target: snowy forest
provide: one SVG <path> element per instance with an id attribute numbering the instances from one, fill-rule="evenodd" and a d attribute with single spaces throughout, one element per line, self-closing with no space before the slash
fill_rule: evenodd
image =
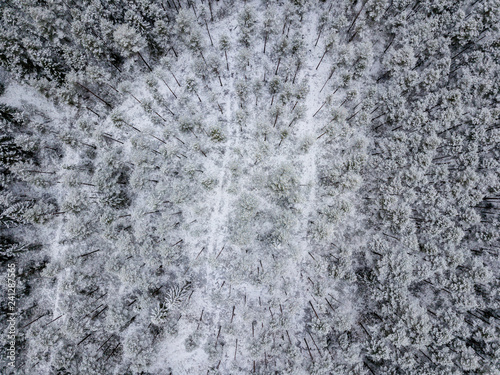
<path id="1" fill-rule="evenodd" d="M 3 375 L 227 375 L 231 374 L 402 375 L 500 375 L 500 229 L 500 0 L 0 0 L 0 245 L 2 353 L 0 363 Z"/>

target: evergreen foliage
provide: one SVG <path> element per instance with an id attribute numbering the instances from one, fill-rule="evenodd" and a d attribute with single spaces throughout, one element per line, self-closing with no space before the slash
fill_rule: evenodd
<path id="1" fill-rule="evenodd" d="M 0 263 L 2 274 L 16 264 L 16 367 L 4 361 L 0 365 L 4 374 L 341 374 L 498 374 L 500 364 L 499 247 L 500 186 L 498 104 L 500 3 L 496 0 L 420 0 L 314 1 L 152 0 L 5 0 L 0 7 Z M 0 304 L 1 313 L 8 313 L 8 298 Z M 0 328 L 7 333 L 9 321 L 2 319 Z"/>

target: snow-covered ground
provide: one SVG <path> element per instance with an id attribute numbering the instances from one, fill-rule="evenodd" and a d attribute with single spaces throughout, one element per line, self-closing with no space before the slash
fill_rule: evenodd
<path id="1" fill-rule="evenodd" d="M 121 25 L 101 22 L 121 57 L 110 73 L 109 60 L 67 75 L 57 91 L 49 80 L 36 83 L 47 97 L 25 84 L 9 81 L 0 103 L 19 110 L 26 121 L 20 125 L 2 111 L 2 125 L 8 137 L 0 139 L 7 172 L 1 179 L 1 222 L 17 225 L 1 230 L 21 243 L 41 245 L 35 250 L 7 259 L 18 262 L 20 279 L 19 374 L 381 374 L 493 374 L 498 364 L 497 292 L 498 238 L 498 110 L 495 97 L 495 28 L 490 25 L 495 4 L 434 5 L 424 2 L 353 2 L 177 1 L 134 5 Z M 52 13 L 26 5 L 46 41 L 58 40 L 44 24 Z M 80 44 L 100 50 L 93 34 L 77 22 L 71 30 L 84 33 Z M 157 10 L 169 20 L 143 29 Z M 53 14 L 66 14 L 60 22 L 73 23 L 65 2 Z M 15 146 L 26 152 L 28 161 L 5 153 Z M 152 40 L 166 52 L 160 57 L 147 47 Z M 437 48 L 436 35 L 446 39 L 446 48 Z"/>

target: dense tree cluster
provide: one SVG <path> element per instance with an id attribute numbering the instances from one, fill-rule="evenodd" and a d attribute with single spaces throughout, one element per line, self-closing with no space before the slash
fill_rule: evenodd
<path id="1" fill-rule="evenodd" d="M 16 368 L 1 362 L 6 374 L 323 374 L 497 374 L 500 368 L 499 223 L 500 207 L 499 124 L 499 0 L 362 0 L 291 1 L 177 0 L 5 0 L 0 8 L 0 270 L 5 274 L 9 264 L 16 264 Z M 2 315 L 8 312 L 7 301 L 1 300 Z"/>

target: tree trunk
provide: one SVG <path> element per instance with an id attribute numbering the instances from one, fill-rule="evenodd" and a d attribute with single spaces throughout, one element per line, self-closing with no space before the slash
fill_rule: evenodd
<path id="1" fill-rule="evenodd" d="M 385 49 L 382 55 L 383 57 L 385 54 L 392 44 L 394 40 L 396 35 L 394 35 L 387 47 Z"/>
<path id="2" fill-rule="evenodd" d="M 314 46 L 316 47 L 318 43 L 323 27 L 320 28 L 322 29 L 320 29 L 318 34 L 317 39 Z"/>
<path id="3" fill-rule="evenodd" d="M 206 66 L 208 66 L 208 65 L 205 59 L 202 51 L 200 49 L 200 54 Z"/>
<path id="4" fill-rule="evenodd" d="M 361 9 L 359 11 L 356 15 L 354 19 L 346 33 L 347 34 L 348 34 L 354 25 L 357 19 L 361 13 L 364 7 L 368 0 L 365 0 L 365 1 L 362 5 Z"/>
<path id="5" fill-rule="evenodd" d="M 150 66 L 143 57 L 141 53 L 139 52 L 137 52 L 141 59 L 150 71 L 151 72 L 152 72 L 152 68 Z"/>
<path id="6" fill-rule="evenodd" d="M 212 46 L 214 46 L 212 38 L 206 21 L 205 19 L 205 24 L 207 31 L 207 32 L 209 36 L 210 41 Z"/>
<path id="7" fill-rule="evenodd" d="M 210 11 L 211 19 L 212 23 L 214 21 L 213 17 L 213 13 L 212 9 L 211 0 L 208 0 L 209 9 Z"/>
<path id="8" fill-rule="evenodd" d="M 322 87 L 319 92 L 321 93 L 324 88 L 329 80 L 330 80 L 333 75 L 334 71 L 333 73 L 333 69 L 332 71 L 328 78 L 325 82 L 323 86 Z"/>
<path id="9" fill-rule="evenodd" d="M 162 77 L 161 79 L 164 83 L 175 98 L 177 99 L 177 96 L 176 95 L 170 87 Z"/>
<path id="10" fill-rule="evenodd" d="M 316 68 L 317 71 L 319 67 L 323 60 L 325 56 L 328 51 L 328 49 L 325 49 L 325 50 Z"/>
<path id="11" fill-rule="evenodd" d="M 183 87 L 181 85 L 174 74 L 173 73 L 171 70 L 170 72 L 174 78 L 179 87 Z"/>
<path id="12" fill-rule="evenodd" d="M 315 117 L 323 107 L 326 103 L 326 100 L 314 114 L 313 117 Z"/>
<path id="13" fill-rule="evenodd" d="M 228 72 L 229 70 L 229 66 L 228 61 L 227 52 L 225 49 L 224 51 L 226 62 Z"/>
<path id="14" fill-rule="evenodd" d="M 300 62 L 297 65 L 297 66 L 292 82 L 292 84 L 295 84 L 295 80 L 301 65 Z"/>
<path id="15" fill-rule="evenodd" d="M 86 87 L 77 82 L 75 82 L 76 84 L 84 89 L 94 96 L 103 103 L 107 106 L 111 108 L 112 108 L 111 104 L 106 101 L 92 91 Z"/>
<path id="16" fill-rule="evenodd" d="M 356 31 L 348 41 L 349 44 L 353 39 L 354 39 L 358 32 L 358 30 L 356 30 Z"/>

